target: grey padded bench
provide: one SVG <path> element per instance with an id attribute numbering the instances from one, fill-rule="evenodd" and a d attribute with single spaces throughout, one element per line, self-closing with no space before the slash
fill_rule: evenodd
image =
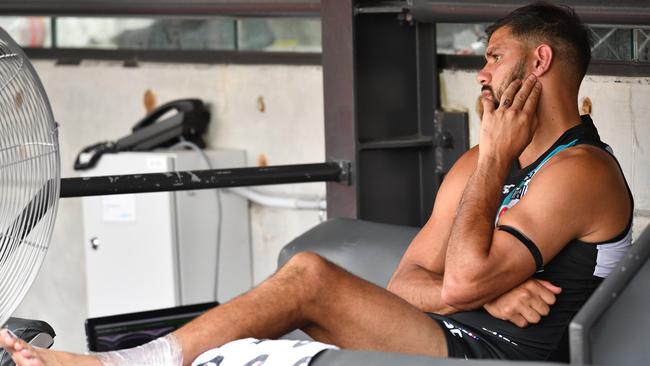
<path id="1" fill-rule="evenodd" d="M 636 365 L 647 364 L 650 357 L 650 342 L 647 337 L 650 332 L 650 246 L 650 228 L 647 228 L 615 271 L 601 285 L 573 320 L 570 326 L 571 364 L 622 365 Z M 315 252 L 356 275 L 385 288 L 405 249 L 419 229 L 410 227 L 374 223 L 360 220 L 339 218 L 326 221 L 299 236 L 283 248 L 279 256 L 278 265 L 282 265 L 297 252 L 304 251 Z M 446 366 L 486 366 L 506 364 L 512 366 L 563 365 L 559 363 L 541 362 L 446 359 L 411 355 L 368 351 L 328 350 L 319 355 L 310 365 L 317 366 L 369 365 L 376 366 L 400 365 L 405 366 L 435 365 Z M 296 332 L 288 336 L 305 337 Z"/>

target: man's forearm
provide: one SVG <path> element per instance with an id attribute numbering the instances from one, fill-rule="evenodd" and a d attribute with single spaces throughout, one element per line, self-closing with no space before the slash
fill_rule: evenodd
<path id="1" fill-rule="evenodd" d="M 480 160 L 463 193 L 451 231 L 446 259 L 446 269 L 448 264 L 457 265 L 469 264 L 463 261 L 469 256 L 472 261 L 472 256 L 485 257 L 489 251 L 494 225 L 495 215 L 498 208 L 500 193 L 510 163 L 496 158 L 487 158 Z"/>
<path id="2" fill-rule="evenodd" d="M 443 295 L 443 289 L 449 289 L 449 284 L 467 284 L 467 277 L 480 276 L 484 269 L 478 269 L 488 256 L 494 225 L 494 216 L 497 209 L 501 186 L 509 165 L 496 159 L 484 159 L 478 163 L 463 192 L 451 230 L 447 245 L 444 267 L 444 275 L 428 270 L 413 263 L 399 271 L 389 285 L 389 289 L 423 311 L 446 315 L 460 311 L 480 308 L 483 304 L 499 294 L 492 296 L 482 296 L 478 302 L 474 296 L 465 296 L 468 291 L 464 289 L 462 297 L 472 297 L 472 302 L 467 302 L 455 295 L 451 297 Z"/>
<path id="3" fill-rule="evenodd" d="M 401 297 L 422 311 L 434 313 L 442 315 L 449 315 L 459 311 L 442 301 L 441 294 L 443 279 L 442 275 L 434 273 L 416 265 L 413 265 L 408 268 L 404 268 L 401 272 L 399 276 L 391 281 L 388 286 L 389 290 Z"/>
<path id="4" fill-rule="evenodd" d="M 462 196 L 452 228 L 445 263 L 445 275 L 447 284 L 451 283 L 452 287 L 456 283 L 465 282 L 469 279 L 481 276 L 484 271 L 489 270 L 486 266 L 490 250 L 494 227 L 494 221 L 499 202 L 501 188 L 511 162 L 495 157 L 485 157 L 480 159 L 474 172 L 470 178 Z"/>

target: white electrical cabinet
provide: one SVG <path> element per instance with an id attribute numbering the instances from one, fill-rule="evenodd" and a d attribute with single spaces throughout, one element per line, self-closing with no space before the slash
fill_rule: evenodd
<path id="1" fill-rule="evenodd" d="M 82 199 L 89 318 L 163 308 L 212 301 L 217 300 L 223 303 L 249 289 L 252 284 L 252 260 L 248 206 L 247 200 L 220 189 L 220 206 L 216 189 L 201 190 L 86 197 Z M 84 172 L 84 176 L 91 176 L 166 172 L 207 169 L 206 163 L 198 153 L 191 151 L 174 151 L 170 152 L 128 152 L 104 155 L 95 168 Z M 245 152 L 233 150 L 205 151 L 215 169 L 245 166 Z M 221 217 L 221 236 L 217 237 Z"/>

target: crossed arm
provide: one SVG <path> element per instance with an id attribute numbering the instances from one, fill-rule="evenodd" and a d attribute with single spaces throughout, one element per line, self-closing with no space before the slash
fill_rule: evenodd
<path id="1" fill-rule="evenodd" d="M 512 83 L 503 97 L 514 101 L 511 107 L 502 102 L 503 109 L 495 110 L 491 101 L 484 101 L 485 114 L 482 122 L 479 146 L 472 149 L 461 158 L 447 176 L 440 189 L 431 218 L 409 247 L 389 284 L 389 289 L 424 311 L 445 314 L 484 307 L 491 315 L 523 326 L 538 322 L 548 311 L 560 289 L 547 282 L 531 278 L 535 270 L 535 263 L 527 249 L 510 234 L 494 230 L 494 216 L 498 207 L 501 188 L 511 163 L 531 141 L 535 128 L 535 110 L 541 87 L 533 77 L 522 83 L 517 81 Z M 566 224 L 563 220 L 576 212 L 562 212 L 563 215 L 548 215 L 552 211 L 538 209 L 539 201 L 561 203 L 564 196 L 543 190 L 549 181 L 557 183 L 570 161 L 547 169 L 543 177 L 536 178 L 538 185 L 530 188 L 525 200 L 502 217 L 500 221 L 510 223 L 530 234 L 542 253 L 545 263 L 557 254 L 570 239 L 581 236 L 585 221 Z M 546 232 L 532 229 L 539 226 L 563 228 Z"/>
<path id="2" fill-rule="evenodd" d="M 427 223 L 414 239 L 401 261 L 389 284 L 389 289 L 423 311 L 445 315 L 449 315 L 459 311 L 483 307 L 493 316 L 503 320 L 510 321 L 521 327 L 539 322 L 542 316 L 547 315 L 561 289 L 545 281 L 530 278 L 515 286 L 499 296 L 476 299 L 470 307 L 456 304 L 452 305 L 442 296 L 448 244 L 455 216 L 465 187 L 476 166 L 478 151 L 476 147 L 463 156 L 445 178 L 437 196 L 433 212 Z"/>

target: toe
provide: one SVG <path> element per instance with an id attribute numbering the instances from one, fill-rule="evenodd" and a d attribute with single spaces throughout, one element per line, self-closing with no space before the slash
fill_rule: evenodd
<path id="1" fill-rule="evenodd" d="M 0 346 L 4 348 L 9 352 L 13 352 L 13 348 L 15 344 L 15 336 L 14 336 L 6 329 L 2 329 L 0 332 Z"/>
<path id="2" fill-rule="evenodd" d="M 19 340 L 16 340 L 14 344 L 14 347 L 15 351 L 20 351 L 24 349 L 25 349 L 25 347 L 24 343 Z"/>
<path id="3" fill-rule="evenodd" d="M 17 352 L 12 355 L 12 359 L 16 364 L 16 366 L 44 366 L 42 362 L 39 358 L 33 357 L 36 356 L 32 353 L 27 353 L 28 349 L 21 352 Z"/>
<path id="4" fill-rule="evenodd" d="M 26 359 L 31 359 L 36 357 L 36 356 L 35 352 L 31 349 L 28 348 L 24 349 L 20 352 L 22 356 Z"/>

